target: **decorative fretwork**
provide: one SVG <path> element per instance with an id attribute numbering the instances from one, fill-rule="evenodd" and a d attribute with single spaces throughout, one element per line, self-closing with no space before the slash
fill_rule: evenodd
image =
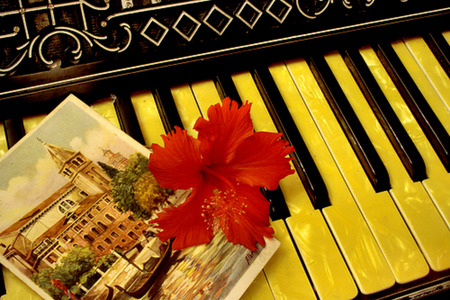
<path id="1" fill-rule="evenodd" d="M 346 0 L 320 0 L 312 1 L 290 0 L 0 0 L 0 76 L 15 74 L 29 74 L 57 67 L 63 68 L 68 66 L 112 60 L 119 61 L 122 66 L 132 66 L 173 60 L 182 57 L 198 56 L 226 51 L 226 49 L 245 49 L 277 42 L 284 42 L 304 36 L 306 37 L 343 30 L 352 30 L 361 26 L 374 25 L 397 18 L 402 19 L 403 7 L 408 7 L 408 1 L 402 0 L 383 1 L 371 0 L 360 1 Z M 407 14 L 415 16 L 428 13 L 418 8 L 418 12 L 405 10 Z M 429 11 L 449 9 L 437 3 L 435 8 L 431 7 Z M 363 12 L 366 19 L 355 17 L 358 12 Z M 374 10 L 373 15 L 366 13 Z"/>

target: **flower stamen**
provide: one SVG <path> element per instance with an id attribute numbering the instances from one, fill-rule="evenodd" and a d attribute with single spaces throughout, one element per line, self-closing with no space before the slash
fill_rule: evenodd
<path id="1" fill-rule="evenodd" d="M 201 214 L 207 224 L 209 229 L 217 232 L 220 228 L 226 232 L 230 227 L 230 221 L 239 224 L 242 217 L 246 212 L 247 205 L 246 202 L 246 197 L 237 195 L 234 190 L 220 191 L 222 190 L 215 190 L 213 196 L 204 200 L 204 205 L 202 205 L 203 212 Z"/>

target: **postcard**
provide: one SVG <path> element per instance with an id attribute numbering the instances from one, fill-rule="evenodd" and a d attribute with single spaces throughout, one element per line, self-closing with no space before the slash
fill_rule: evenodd
<path id="1" fill-rule="evenodd" d="M 147 168 L 150 150 L 135 141 L 95 112 L 72 94 L 65 100 L 34 129 L 0 158 L 0 262 L 45 299 L 238 299 L 278 248 L 279 241 L 267 238 L 265 247 L 259 247 L 254 253 L 242 246 L 229 243 L 223 234 L 216 234 L 210 243 L 181 250 L 172 250 L 171 241 L 162 242 L 156 235 L 159 229 L 148 221 L 156 217 L 156 213 L 165 207 L 182 203 L 190 191 L 173 191 L 160 188 Z"/>

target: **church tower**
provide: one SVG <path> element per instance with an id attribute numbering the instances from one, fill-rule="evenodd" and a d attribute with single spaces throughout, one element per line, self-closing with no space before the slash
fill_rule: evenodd
<path id="1" fill-rule="evenodd" d="M 80 152 L 71 150 L 40 141 L 44 144 L 43 145 L 55 163 L 58 169 L 58 172 L 86 193 L 90 195 L 107 192 L 109 189 L 109 182 L 110 180 L 107 174 L 103 171 L 101 167 L 96 164 L 86 157 Z"/>
<path id="2" fill-rule="evenodd" d="M 125 168 L 128 162 L 128 159 L 121 154 L 117 152 L 118 153 L 115 153 L 108 149 L 102 149 L 103 153 L 103 156 L 107 158 L 108 160 L 107 164 L 111 166 L 120 171 L 125 170 Z"/>

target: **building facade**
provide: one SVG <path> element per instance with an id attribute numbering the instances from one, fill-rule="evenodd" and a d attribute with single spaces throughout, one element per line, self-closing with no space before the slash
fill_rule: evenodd
<path id="1" fill-rule="evenodd" d="M 135 220 L 131 213 L 122 213 L 117 207 L 111 196 L 110 179 L 100 166 L 78 151 L 71 150 L 42 142 L 45 148 L 57 167 L 59 173 L 67 179 L 67 183 L 37 206 L 32 209 L 18 221 L 0 233 L 0 252 L 10 261 L 28 275 L 47 267 L 54 268 L 61 258 L 77 246 L 83 247 L 88 246 L 100 256 L 110 253 L 114 250 L 120 253 L 125 253 L 139 244 L 139 238 L 149 229 L 149 225 L 141 220 Z M 123 169 L 128 159 L 118 154 L 104 149 L 104 153 L 115 168 Z"/>

